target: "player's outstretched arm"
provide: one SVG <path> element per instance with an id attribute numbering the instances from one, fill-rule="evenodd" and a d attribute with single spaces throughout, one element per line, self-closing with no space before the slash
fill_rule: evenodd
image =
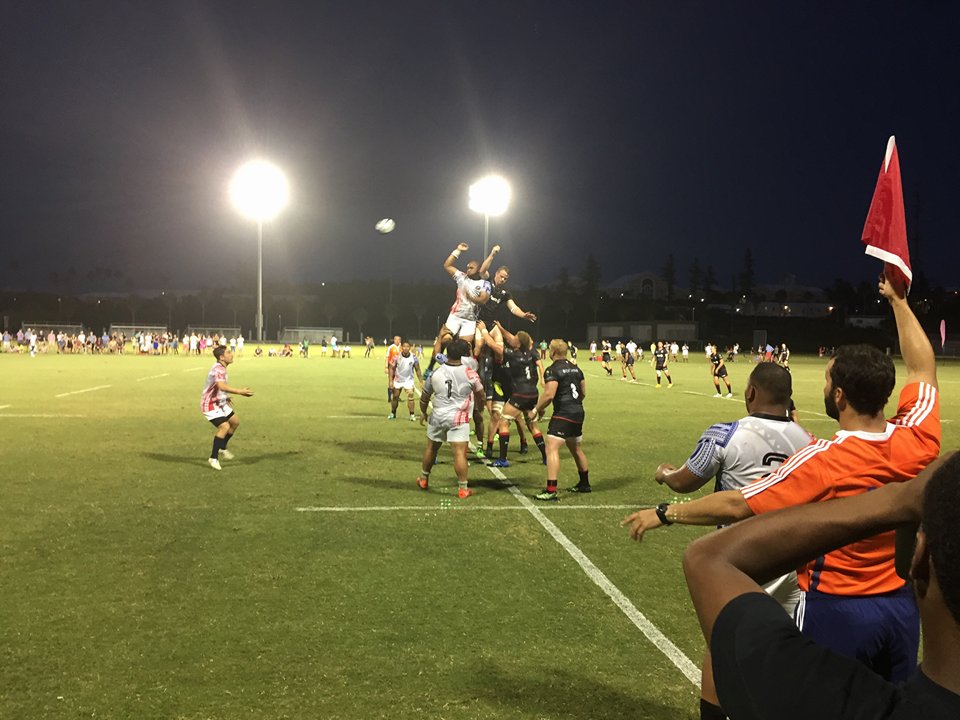
<path id="1" fill-rule="evenodd" d="M 502 326 L 499 321 L 495 321 L 498 328 L 499 328 L 505 344 L 515 349 L 519 347 L 519 341 L 516 336 L 511 333 Z"/>
<path id="2" fill-rule="evenodd" d="M 686 550 L 683 563 L 688 586 L 706 641 L 710 643 L 714 623 L 719 613 L 733 598 L 745 593 L 762 591 L 758 584 L 768 581 L 813 558 L 862 538 L 872 536 L 899 525 L 919 520 L 924 488 L 929 477 L 953 453 L 949 453 L 932 463 L 914 479 L 903 483 L 890 483 L 873 491 L 845 498 L 791 507 L 759 516 L 694 541 Z"/>
<path id="3" fill-rule="evenodd" d="M 669 505 L 664 513 L 669 524 L 678 524 L 704 526 L 732 523 L 749 517 L 753 514 L 739 490 L 717 492 L 687 503 Z M 655 509 L 644 509 L 630 515 L 621 521 L 621 527 L 629 526 L 630 538 L 641 541 L 646 531 L 658 528 L 664 525 Z"/>
<path id="4" fill-rule="evenodd" d="M 902 357 L 907 369 L 907 383 L 916 382 L 925 382 L 937 388 L 935 353 L 927 336 L 909 305 L 906 296 L 905 287 L 898 281 L 892 281 L 884 275 L 880 276 L 879 287 L 880 294 L 887 299 L 893 310 L 896 322 Z"/>
<path id="5" fill-rule="evenodd" d="M 486 274 L 495 256 L 499 253 L 501 249 L 499 245 L 494 245 L 489 255 L 484 260 L 479 269 L 479 273 L 482 277 L 486 277 Z"/>
<path id="6" fill-rule="evenodd" d="M 460 243 L 450 254 L 445 260 L 443 264 L 443 267 L 451 277 L 454 277 L 458 271 L 454 264 L 462 252 L 466 252 L 470 247 L 465 243 Z"/>
<path id="7" fill-rule="evenodd" d="M 477 323 L 477 328 L 481 334 L 484 344 L 492 349 L 498 358 L 502 358 L 504 351 L 504 342 L 498 342 L 494 336 L 490 334 L 484 322 L 479 320 Z"/>
<path id="8" fill-rule="evenodd" d="M 218 390 L 230 394 L 234 394 L 249 397 L 253 396 L 254 392 L 248 388 L 234 388 L 221 381 L 217 383 Z"/>
<path id="9" fill-rule="evenodd" d="M 537 316 L 531 312 L 526 312 L 521 309 L 512 298 L 507 301 L 507 306 L 513 316 L 525 319 L 531 322 L 536 322 Z"/>
<path id="10" fill-rule="evenodd" d="M 676 492 L 685 493 L 691 493 L 699 489 L 707 482 L 707 478 L 701 478 L 692 472 L 685 463 L 678 468 L 668 463 L 663 463 L 657 467 L 654 478 L 657 483 L 665 485 Z"/>

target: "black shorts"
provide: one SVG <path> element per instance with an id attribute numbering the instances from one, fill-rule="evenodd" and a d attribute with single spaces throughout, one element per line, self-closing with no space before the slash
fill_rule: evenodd
<path id="1" fill-rule="evenodd" d="M 610 362 L 611 358 L 611 357 L 609 352 L 603 352 L 602 355 L 602 362 Z"/>
<path id="2" fill-rule="evenodd" d="M 632 355 L 627 355 L 624 359 L 626 366 L 633 366 L 634 364 L 634 356 Z"/>
<path id="3" fill-rule="evenodd" d="M 514 394 L 509 398 L 508 403 L 513 406 L 524 412 L 532 410 L 537 407 L 538 399 L 538 394 L 529 395 L 525 394 Z"/>
<path id="4" fill-rule="evenodd" d="M 229 420 L 236 413 L 232 412 L 229 415 L 221 417 L 214 418 L 209 420 L 210 423 L 216 427 L 218 427 Z"/>
<path id="5" fill-rule="evenodd" d="M 491 380 L 488 387 L 485 387 L 485 400 L 497 403 L 504 403 L 507 399 L 507 390 L 500 381 Z"/>
<path id="6" fill-rule="evenodd" d="M 725 366 L 721 367 L 720 367 L 718 371 L 716 371 L 715 376 L 719 378 L 726 378 L 728 374 Z"/>
<path id="7" fill-rule="evenodd" d="M 561 438 L 565 440 L 580 437 L 583 433 L 583 417 L 577 418 L 573 418 L 559 417 L 555 415 L 551 417 L 548 427 L 547 434 L 553 436 Z"/>
<path id="8" fill-rule="evenodd" d="M 663 365 L 657 365 L 655 368 L 656 371 L 661 372 L 667 372 L 668 370 L 667 366 Z"/>

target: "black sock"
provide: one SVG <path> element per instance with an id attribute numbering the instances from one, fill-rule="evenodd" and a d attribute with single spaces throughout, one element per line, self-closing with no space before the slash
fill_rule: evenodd
<path id="1" fill-rule="evenodd" d="M 552 480 L 548 479 L 546 483 L 546 490 L 549 492 L 557 492 L 557 485 L 558 481 L 555 479 Z"/>
<path id="2" fill-rule="evenodd" d="M 492 441 L 488 441 L 486 447 L 486 454 L 488 455 L 492 455 L 493 453 L 493 443 Z"/>
<path id="3" fill-rule="evenodd" d="M 222 449 L 226 449 L 229 441 L 232 437 L 234 433 L 230 433 L 223 438 L 221 443 L 221 447 Z"/>
<path id="4" fill-rule="evenodd" d="M 219 454 L 220 450 L 224 447 L 224 442 L 222 438 L 215 436 L 213 442 L 212 452 L 210 457 L 215 460 L 219 458 Z"/>
<path id="5" fill-rule="evenodd" d="M 507 456 L 509 441 L 510 436 L 509 433 L 499 433 L 499 460 L 506 460 Z"/>
<path id="6" fill-rule="evenodd" d="M 542 434 L 539 433 L 534 436 L 535 443 L 540 451 L 544 461 L 546 460 L 545 449 L 545 441 Z"/>
<path id="7" fill-rule="evenodd" d="M 700 716 L 701 720 L 727 720 L 727 717 L 722 708 L 702 698 L 700 700 Z"/>
<path id="8" fill-rule="evenodd" d="M 436 354 L 434 354 L 434 355 L 431 359 L 428 364 L 427 371 L 432 371 L 435 365 L 436 361 Z"/>
<path id="9" fill-rule="evenodd" d="M 578 485 L 583 487 L 590 486 L 589 479 L 589 470 L 584 471 L 579 471 L 579 480 Z"/>

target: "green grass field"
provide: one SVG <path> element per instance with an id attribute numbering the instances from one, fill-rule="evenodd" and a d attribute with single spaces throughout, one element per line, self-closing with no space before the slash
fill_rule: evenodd
<path id="1" fill-rule="evenodd" d="M 474 497 L 458 501 L 449 452 L 443 450 L 427 494 L 415 487 L 425 429 L 406 420 L 388 421 L 382 355 L 374 360 L 240 358 L 230 369 L 230 384 L 254 388 L 256 396 L 234 402 L 242 424 L 230 448 L 238 456 L 218 474 L 206 465 L 213 431 L 199 413 L 199 397 L 211 357 L 0 356 L 0 451 L 4 467 L 0 500 L 0 718 L 696 718 L 698 689 L 589 576 L 556 536 L 605 578 L 678 649 L 673 658 L 699 665 L 703 644 L 679 567 L 684 545 L 707 530 L 674 526 L 653 533 L 636 545 L 617 524 L 631 509 L 671 499 L 651 478 L 658 462 L 682 463 L 707 425 L 743 415 L 740 394 L 752 364 L 731 365 L 736 401 L 716 398 L 702 357 L 672 367 L 676 387 L 654 391 L 650 365 L 637 365 L 640 386 L 602 377 L 599 366 L 582 362 L 589 383 L 584 447 L 591 464 L 592 495 L 563 497 L 556 505 L 528 507 L 546 478 L 537 453 L 511 456 L 510 490 L 482 464 L 470 466 Z M 817 436 L 830 437 L 836 425 L 822 414 L 823 360 L 793 360 L 795 397 L 803 424 Z M 960 446 L 953 389 L 960 381 L 960 369 L 949 365 L 940 371 L 945 448 Z M 564 455 L 560 487 L 576 482 L 574 463 Z"/>

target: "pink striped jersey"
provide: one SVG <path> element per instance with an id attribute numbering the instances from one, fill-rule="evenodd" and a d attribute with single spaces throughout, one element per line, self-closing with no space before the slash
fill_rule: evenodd
<path id="1" fill-rule="evenodd" d="M 431 423 L 452 427 L 470 422 L 473 412 L 474 392 L 483 392 L 483 385 L 475 369 L 467 365 L 455 365 L 445 364 L 438 367 L 431 376 L 429 381 L 432 394 L 433 412 L 431 416 Z"/>
<path id="2" fill-rule="evenodd" d="M 839 430 L 832 440 L 820 440 L 800 450 L 785 461 L 773 472 L 740 490 L 754 515 L 788 506 L 816 502 L 859 494 L 889 483 L 909 481 L 938 456 L 941 442 L 941 427 L 937 389 L 924 381 L 906 384 L 901 393 L 896 416 L 889 420 L 882 432 L 849 431 Z M 798 572 L 801 589 L 848 596 L 871 595 L 896 591 L 905 583 L 896 573 L 894 565 L 894 535 L 892 531 L 852 543 L 809 562 Z"/>
<path id="3" fill-rule="evenodd" d="M 217 386 L 217 382 L 227 383 L 227 367 L 218 362 L 213 365 L 208 374 L 203 392 L 201 398 L 201 412 L 210 412 L 220 407 L 225 407 L 228 403 L 228 393 L 219 390 Z"/>
<path id="4" fill-rule="evenodd" d="M 450 315 L 465 320 L 476 320 L 480 309 L 474 300 L 484 289 L 485 280 L 473 280 L 462 271 L 457 271 L 453 277 L 458 287 L 456 298 L 450 309 Z"/>

